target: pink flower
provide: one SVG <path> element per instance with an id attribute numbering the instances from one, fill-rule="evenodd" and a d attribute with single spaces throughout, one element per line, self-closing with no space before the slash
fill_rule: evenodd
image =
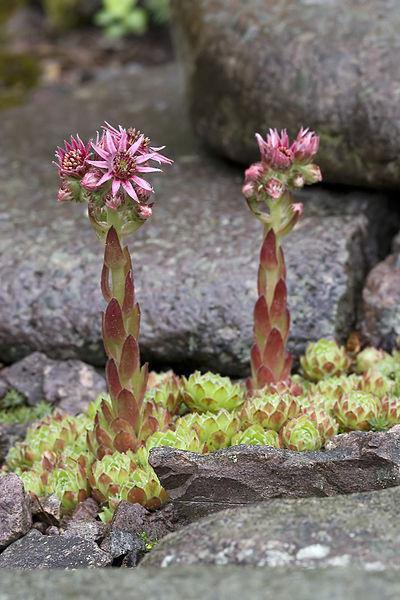
<path id="1" fill-rule="evenodd" d="M 58 162 L 54 163 L 58 166 L 60 176 L 81 177 L 85 172 L 87 168 L 88 157 L 90 156 L 91 144 L 89 143 L 85 145 L 78 134 L 75 139 L 72 135 L 69 142 L 65 140 L 64 144 L 64 148 L 58 147 L 55 154 Z"/>
<path id="2" fill-rule="evenodd" d="M 153 191 L 152 186 L 139 175 L 139 174 L 160 171 L 160 169 L 149 166 L 149 161 L 153 159 L 153 153 L 149 152 L 145 153 L 139 150 L 145 137 L 141 135 L 133 144 L 129 143 L 128 135 L 126 130 L 120 127 L 119 131 L 112 131 L 109 126 L 105 130 L 101 139 L 96 144 L 92 142 L 92 147 L 102 160 L 91 160 L 87 162 L 102 171 L 103 175 L 97 183 L 97 187 L 100 187 L 107 182 L 111 180 L 111 187 L 112 195 L 116 196 L 121 187 L 134 201 L 139 202 L 137 190 Z"/>
<path id="3" fill-rule="evenodd" d="M 273 169 L 279 171 L 285 171 L 289 169 L 294 162 L 300 164 L 308 164 L 317 152 L 319 147 L 319 138 L 314 132 L 307 129 L 301 128 L 294 142 L 291 144 L 286 130 L 282 130 L 280 133 L 275 129 L 270 129 L 266 139 L 257 133 L 256 137 L 261 153 L 262 162 L 269 166 Z"/>
<path id="4" fill-rule="evenodd" d="M 131 127 L 126 130 L 128 137 L 128 144 L 133 145 L 139 138 L 143 139 L 138 149 L 138 153 L 145 154 L 152 153 L 152 159 L 160 164 L 173 164 L 174 161 L 159 153 L 165 148 L 165 146 L 157 147 L 152 147 L 150 138 L 144 136 L 140 130 Z M 106 130 L 110 131 L 110 133 L 118 138 L 124 130 L 120 125 L 118 129 L 106 122 L 104 128 Z"/>
<path id="5" fill-rule="evenodd" d="M 274 170 L 281 171 L 285 171 L 293 164 L 294 156 L 289 144 L 289 138 L 286 130 L 282 130 L 279 135 L 277 130 L 270 129 L 266 139 L 264 140 L 260 134 L 256 133 L 256 138 L 260 149 L 262 162 L 269 166 Z"/>
<path id="6" fill-rule="evenodd" d="M 273 177 L 272 176 L 266 183 L 264 187 L 265 190 L 268 195 L 274 199 L 279 199 L 283 194 L 285 190 L 285 185 L 279 180 Z"/>
<path id="7" fill-rule="evenodd" d="M 86 172 L 81 181 L 80 184 L 83 188 L 89 191 L 94 191 L 97 187 L 99 181 L 103 175 L 101 171 L 95 169 L 91 169 Z"/>
<path id="8" fill-rule="evenodd" d="M 302 164 L 308 164 L 316 154 L 319 148 L 319 137 L 314 132 L 309 130 L 309 128 L 305 129 L 301 128 L 298 134 L 296 139 L 293 143 L 291 147 L 294 157 L 295 162 Z"/>

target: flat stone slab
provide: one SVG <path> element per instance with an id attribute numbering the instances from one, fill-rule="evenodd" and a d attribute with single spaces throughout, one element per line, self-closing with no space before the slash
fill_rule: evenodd
<path id="1" fill-rule="evenodd" d="M 156 567 L 198 565 L 233 565 L 265 567 L 300 567 L 308 568 L 338 566 L 347 566 L 375 570 L 390 568 L 400 569 L 400 523 L 398 517 L 398 504 L 400 500 L 400 487 L 387 490 L 326 498 L 286 499 L 279 498 L 255 505 L 220 512 L 197 521 L 164 538 L 143 561 L 143 565 Z"/>
<path id="2" fill-rule="evenodd" d="M 397 0 L 289 0 L 195 0 L 172 0 L 179 52 L 185 63 L 193 125 L 197 133 L 221 154 L 245 164 L 254 159 L 257 152 L 254 136 L 255 131 L 265 132 L 268 127 L 288 128 L 293 134 L 301 124 L 315 128 L 321 136 L 321 148 L 318 161 L 327 180 L 337 183 L 398 187 L 400 179 L 400 107 L 397 99 L 400 89 L 400 73 L 398 69 L 400 10 Z"/>
<path id="3" fill-rule="evenodd" d="M 53 535 L 43 535 L 33 528 L 28 535 L 10 545 L 0 555 L 0 569 L 19 569 L 23 570 L 44 569 L 71 569 L 105 567 L 111 565 L 112 559 L 108 553 L 102 551 L 96 543 L 80 537 Z"/>
<path id="4" fill-rule="evenodd" d="M 386 433 L 358 432 L 336 436 L 329 444 L 330 449 L 316 452 L 296 452 L 263 446 L 237 446 L 204 455 L 162 447 L 152 449 L 150 462 L 173 502 L 177 514 L 182 521 L 190 522 L 210 513 L 226 508 L 251 504 L 272 498 L 298 498 L 314 496 L 322 497 L 381 489 L 400 485 L 400 427 L 396 426 Z"/>
<path id="5" fill-rule="evenodd" d="M 131 242 L 138 296 L 143 313 L 141 343 L 144 357 L 158 367 L 179 365 L 180 369 L 204 367 L 237 376 L 247 374 L 252 331 L 252 311 L 256 296 L 256 273 L 261 234 L 259 223 L 250 214 L 241 195 L 242 171 L 204 154 L 193 139 L 185 114 L 181 81 L 175 64 L 159 68 L 127 69 L 78 89 L 47 88 L 38 90 L 29 104 L 4 112 L 0 125 L 3 152 L 0 158 L 0 361 L 12 362 L 38 349 L 53 359 L 77 358 L 99 366 L 105 362 L 100 331 L 100 312 L 103 306 L 98 286 L 103 250 L 90 228 L 83 206 L 56 204 L 57 172 L 51 164 L 52 152 L 69 131 L 91 136 L 105 119 L 142 128 L 157 144 L 165 143 L 176 163 L 161 177 L 154 178 L 157 206 L 152 219 Z M 363 191 L 349 191 L 315 188 L 299 196 L 305 203 L 305 217 L 286 245 L 293 324 L 290 345 L 296 356 L 303 351 L 306 341 L 324 336 L 345 337 L 354 326 L 364 276 L 387 246 L 397 218 L 389 210 L 387 196 Z"/>
<path id="6" fill-rule="evenodd" d="M 377 600 L 393 600 L 400 596 L 400 583 L 397 571 L 369 572 L 347 568 L 328 568 L 312 570 L 279 568 L 273 570 L 232 567 L 197 566 L 191 567 L 179 566 L 161 570 L 157 568 L 119 569 L 98 569 L 94 571 L 76 571 L 69 573 L 60 571 L 22 572 L 18 573 L 5 571 L 1 572 L 0 600 L 51 600 L 55 598 L 81 600 L 108 600 L 119 596 L 131 600 L 200 600 L 237 600 L 242 597 L 248 600 L 294 600 L 309 600 L 314 597 L 320 600 L 346 599 L 351 600 Z"/>

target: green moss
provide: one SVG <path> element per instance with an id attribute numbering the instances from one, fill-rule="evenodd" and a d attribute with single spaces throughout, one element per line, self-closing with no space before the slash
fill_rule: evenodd
<path id="1" fill-rule="evenodd" d="M 0 424 L 23 424 L 42 419 L 45 416 L 51 413 L 52 406 L 45 402 L 40 402 L 36 407 L 21 406 L 17 406 L 13 408 L 8 408 L 0 409 Z"/>
<path id="2" fill-rule="evenodd" d="M 142 532 L 137 536 L 144 542 L 145 546 L 146 552 L 150 552 L 155 546 L 158 542 L 158 540 L 151 540 L 146 532 Z"/>

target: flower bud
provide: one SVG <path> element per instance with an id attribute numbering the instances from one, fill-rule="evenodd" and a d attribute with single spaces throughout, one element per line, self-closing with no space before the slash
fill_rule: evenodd
<path id="1" fill-rule="evenodd" d="M 283 183 L 279 180 L 273 177 L 267 181 L 267 182 L 264 187 L 265 192 L 272 198 L 275 199 L 279 199 L 283 194 L 285 190 L 285 187 Z"/>
<path id="2" fill-rule="evenodd" d="M 57 196 L 57 201 L 60 202 L 73 201 L 73 198 L 71 192 L 68 187 L 67 183 L 63 182 L 58 191 Z"/>
<path id="3" fill-rule="evenodd" d="M 248 199 L 252 198 L 255 194 L 255 190 L 254 183 L 252 182 L 248 182 L 244 184 L 242 188 L 242 192 L 245 198 Z"/>
<path id="4" fill-rule="evenodd" d="M 152 215 L 152 210 L 151 206 L 145 205 L 139 205 L 137 211 L 138 216 L 142 219 L 145 220 L 151 217 Z"/>
<path id="5" fill-rule="evenodd" d="M 122 195 L 118 194 L 114 196 L 110 193 L 106 195 L 105 201 L 105 205 L 109 208 L 115 210 L 117 210 L 121 205 L 124 199 Z"/>
<path id="6" fill-rule="evenodd" d="M 89 191 L 94 191 L 98 186 L 98 182 L 101 178 L 102 176 L 101 172 L 91 169 L 84 176 L 81 181 L 81 186 L 85 189 Z"/>
<path id="7" fill-rule="evenodd" d="M 304 179 L 307 184 L 312 184 L 317 183 L 322 181 L 322 176 L 320 168 L 315 164 L 311 164 L 309 165 L 303 169 Z"/>

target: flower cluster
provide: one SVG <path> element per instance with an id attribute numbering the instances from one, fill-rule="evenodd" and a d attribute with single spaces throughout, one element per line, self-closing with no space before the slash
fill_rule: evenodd
<path id="1" fill-rule="evenodd" d="M 257 201 L 263 200 L 266 196 L 272 200 L 276 200 L 282 197 L 287 189 L 300 188 L 307 184 L 319 182 L 322 178 L 319 167 L 311 162 L 319 149 L 319 138 L 313 131 L 301 128 L 295 140 L 291 144 L 286 130 L 279 131 L 271 128 L 265 139 L 257 132 L 256 137 L 262 159 L 248 168 L 245 173 L 245 182 L 243 188 L 243 193 L 247 200 L 255 199 Z"/>
<path id="2" fill-rule="evenodd" d="M 125 221 L 139 225 L 150 217 L 152 213 L 151 195 L 154 191 L 152 185 L 144 178 L 148 174 L 160 171 L 159 164 L 171 164 L 172 160 L 161 154 L 162 147 L 152 147 L 149 139 L 139 131 L 132 128 L 126 129 L 120 126 L 116 128 L 105 122 L 101 133 L 97 134 L 97 138 L 86 143 L 78 135 L 64 142 L 64 147 L 58 147 L 56 151 L 56 162 L 61 180 L 58 196 L 58 201 L 62 202 L 67 201 L 88 202 L 91 221 L 99 233 L 105 220 L 104 209 L 124 211 Z"/>

